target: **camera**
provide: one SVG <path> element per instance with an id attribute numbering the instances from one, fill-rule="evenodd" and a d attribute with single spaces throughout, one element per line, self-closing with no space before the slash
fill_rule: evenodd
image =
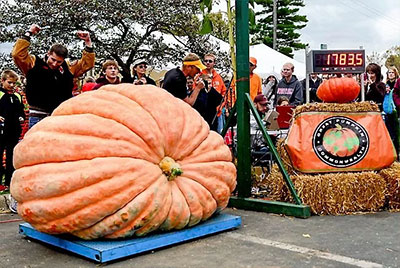
<path id="1" fill-rule="evenodd" d="M 207 81 L 203 79 L 204 80 L 202 80 L 204 84 L 204 88 L 208 91 L 208 81 Z"/>
<path id="2" fill-rule="evenodd" d="M 198 78 L 197 82 L 196 83 L 196 84 L 200 84 L 202 81 L 204 85 L 204 87 L 207 91 L 208 89 L 208 82 L 202 78 Z"/>

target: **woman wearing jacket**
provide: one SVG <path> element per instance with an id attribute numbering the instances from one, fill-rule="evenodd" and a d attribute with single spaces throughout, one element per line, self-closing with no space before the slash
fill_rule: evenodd
<path id="1" fill-rule="evenodd" d="M 382 112 L 382 105 L 385 93 L 386 93 L 386 87 L 385 83 L 382 82 L 381 68 L 378 64 L 374 63 L 370 63 L 366 68 L 367 76 L 367 80 L 365 84 L 365 100 L 368 101 L 372 101 L 376 103 L 379 107 Z"/>
<path id="2" fill-rule="evenodd" d="M 278 77 L 273 73 L 269 73 L 266 80 L 263 84 L 262 87 L 262 92 L 264 96 L 266 96 L 270 104 L 272 105 L 275 101 L 274 101 L 276 97 L 276 90 L 278 83 Z"/>
<path id="3" fill-rule="evenodd" d="M 146 60 L 142 59 L 138 59 L 133 63 L 132 72 L 133 77 L 124 77 L 122 80 L 123 83 L 132 83 L 136 85 L 146 85 L 144 84 L 156 85 L 155 81 L 146 75 L 147 66 L 148 64 Z"/>

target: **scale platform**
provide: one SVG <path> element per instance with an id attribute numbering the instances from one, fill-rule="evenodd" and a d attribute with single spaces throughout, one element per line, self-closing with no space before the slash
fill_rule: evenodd
<path id="1" fill-rule="evenodd" d="M 137 237 L 121 240 L 98 240 L 90 241 L 82 240 L 76 237 L 64 235 L 51 235 L 40 232 L 36 230 L 28 223 L 19 224 L 19 233 L 25 236 L 68 251 L 85 257 L 101 263 L 111 261 L 168 246 L 191 240 L 224 231 L 241 227 L 241 217 L 228 214 L 218 214 L 202 223 L 192 227 L 177 231 L 155 234 L 139 238 Z"/>

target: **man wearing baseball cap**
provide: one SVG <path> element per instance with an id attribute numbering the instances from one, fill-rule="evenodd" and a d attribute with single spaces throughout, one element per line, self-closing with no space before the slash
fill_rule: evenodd
<path id="1" fill-rule="evenodd" d="M 250 112 L 250 125 L 251 141 L 251 145 L 253 149 L 255 147 L 260 148 L 264 146 L 265 147 L 266 146 L 261 132 L 254 115 Z M 254 99 L 254 103 L 256 107 L 258 113 L 262 120 L 265 116 L 268 110 L 268 100 L 266 96 L 262 94 L 258 94 Z"/>
<path id="2" fill-rule="evenodd" d="M 265 116 L 266 111 L 267 113 L 268 107 L 268 100 L 266 96 L 262 94 L 258 94 L 254 99 L 254 103 L 260 116 L 261 117 Z"/>
<path id="3" fill-rule="evenodd" d="M 163 84 L 163 88 L 176 97 L 183 100 L 192 106 L 195 102 L 201 89 L 205 87 L 203 82 L 197 75 L 203 70 L 207 68 L 201 61 L 199 56 L 193 53 L 189 53 L 183 60 L 182 66 L 169 70 L 165 75 Z M 186 77 L 194 77 L 194 86 L 192 94 L 189 97 L 187 93 L 186 81 Z"/>
<path id="4" fill-rule="evenodd" d="M 254 99 L 256 96 L 257 95 L 262 93 L 262 82 L 260 76 L 259 76 L 253 72 L 254 70 L 257 66 L 257 59 L 253 57 L 250 57 L 249 59 L 250 79 L 250 95 L 251 99 Z"/>

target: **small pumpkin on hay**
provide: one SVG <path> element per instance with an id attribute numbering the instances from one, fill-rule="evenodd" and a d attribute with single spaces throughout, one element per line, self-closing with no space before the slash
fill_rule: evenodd
<path id="1" fill-rule="evenodd" d="M 382 209 L 389 198 L 389 208 L 393 209 L 400 205 L 400 187 L 398 179 L 400 172 L 394 172 L 400 165 L 392 163 L 396 160 L 396 153 L 378 107 L 375 103 L 367 102 L 352 102 L 359 94 L 360 88 L 357 82 L 351 78 L 333 78 L 323 82 L 317 92 L 317 96 L 325 103 L 314 103 L 297 106 L 293 114 L 293 121 L 286 139 L 278 143 L 277 149 L 293 181 L 297 191 L 304 203 L 309 205 L 315 214 L 344 214 L 361 211 L 376 211 Z M 292 199 L 279 171 L 276 166 L 263 182 L 264 186 L 279 184 L 284 186 L 271 186 L 271 196 L 283 201 Z"/>
<path id="2" fill-rule="evenodd" d="M 40 231 L 53 234 L 68 233 L 86 239 L 128 237 L 134 235 L 141 236 L 156 230 L 173 230 L 195 225 L 226 207 L 230 196 L 236 185 L 236 169 L 231 160 L 231 153 L 220 135 L 210 130 L 208 125 L 196 111 L 164 90 L 153 86 L 139 86 L 122 84 L 115 86 L 104 86 L 100 90 L 84 93 L 61 104 L 52 114 L 33 127 L 16 147 L 14 157 L 15 172 L 12 179 L 11 192 L 18 202 L 18 214 Z"/>
<path id="3" fill-rule="evenodd" d="M 341 78 L 333 78 L 326 80 L 318 87 L 317 94 L 318 98 L 327 103 L 347 103 L 351 102 L 356 99 L 360 92 L 360 87 L 354 79 L 346 77 Z"/>

